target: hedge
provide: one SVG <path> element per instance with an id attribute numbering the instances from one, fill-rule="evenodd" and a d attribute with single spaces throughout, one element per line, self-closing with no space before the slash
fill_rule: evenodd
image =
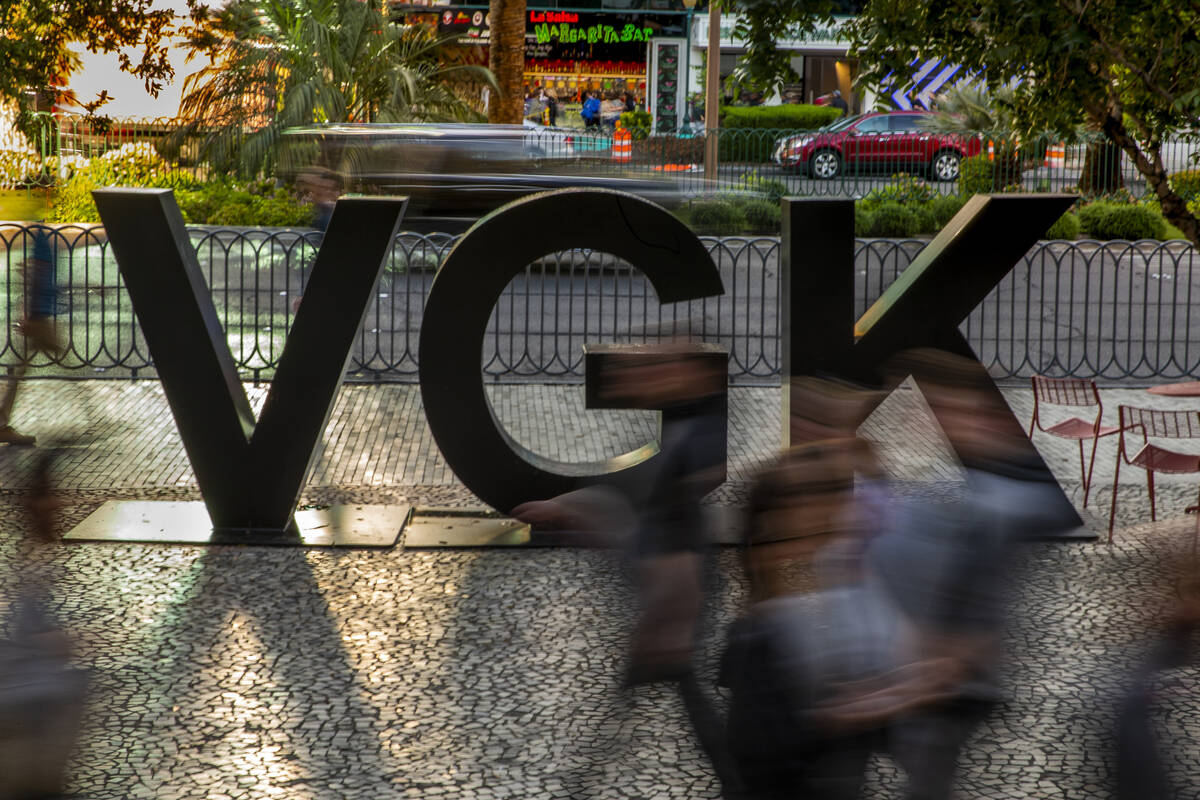
<path id="1" fill-rule="evenodd" d="M 720 109 L 720 128 L 725 129 L 744 129 L 748 128 L 767 129 L 814 130 L 830 123 L 841 116 L 841 111 L 835 107 L 801 104 L 785 104 L 774 106 L 725 106 Z"/>
<path id="2" fill-rule="evenodd" d="M 1095 239 L 1104 240 L 1119 239 L 1133 241 L 1140 239 L 1164 239 L 1167 233 L 1166 222 L 1159 211 L 1150 207 L 1132 204 L 1096 202 L 1082 207 L 1078 213 L 1080 227 L 1085 234 Z"/>
<path id="3" fill-rule="evenodd" d="M 841 115 L 841 110 L 832 107 L 798 104 L 787 104 L 776 106 L 726 106 L 721 109 L 719 157 L 722 161 L 742 163 L 768 163 L 773 155 L 775 143 L 781 136 L 799 131 L 814 130 L 830 123 Z"/>

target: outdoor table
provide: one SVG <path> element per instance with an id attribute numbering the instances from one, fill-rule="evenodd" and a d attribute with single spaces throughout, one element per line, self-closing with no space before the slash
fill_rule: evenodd
<path id="1" fill-rule="evenodd" d="M 1157 385 L 1148 388 L 1147 391 L 1153 394 L 1172 397 L 1200 397 L 1200 381 L 1190 381 L 1186 382 Z"/>
<path id="2" fill-rule="evenodd" d="M 1180 383 L 1163 384 L 1150 387 L 1146 391 L 1156 395 L 1172 397 L 1200 397 L 1200 381 L 1189 381 Z M 1200 505 L 1193 505 L 1185 508 L 1185 513 L 1200 513 Z"/>

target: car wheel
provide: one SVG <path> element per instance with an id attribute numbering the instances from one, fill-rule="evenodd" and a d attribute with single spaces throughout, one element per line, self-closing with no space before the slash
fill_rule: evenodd
<path id="1" fill-rule="evenodd" d="M 930 165 L 930 174 L 933 179 L 947 182 L 956 180 L 960 174 L 961 155 L 955 151 L 941 151 L 935 155 Z"/>
<path id="2" fill-rule="evenodd" d="M 841 170 L 841 159 L 835 151 L 829 150 L 822 150 L 813 154 L 810 159 L 810 170 L 812 177 L 819 179 L 831 179 L 837 176 Z"/>

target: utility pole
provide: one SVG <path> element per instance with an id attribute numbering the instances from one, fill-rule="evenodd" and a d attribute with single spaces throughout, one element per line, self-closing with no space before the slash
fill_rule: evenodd
<path id="1" fill-rule="evenodd" d="M 709 189 L 716 189 L 718 174 L 718 127 L 719 105 L 720 69 L 720 10 L 716 0 L 709 0 L 708 23 L 708 45 L 706 55 L 705 121 L 705 147 L 704 168 L 705 180 Z"/>

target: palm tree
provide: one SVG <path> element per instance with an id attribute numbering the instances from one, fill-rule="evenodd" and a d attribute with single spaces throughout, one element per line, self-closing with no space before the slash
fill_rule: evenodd
<path id="1" fill-rule="evenodd" d="M 214 167 L 235 168 L 248 176 L 272 167 L 282 132 L 290 127 L 329 122 L 419 122 L 478 121 L 482 118 L 454 89 L 452 82 L 466 79 L 495 86 L 489 70 L 473 65 L 441 66 L 436 55 L 440 43 L 426 28 L 392 24 L 376 3 L 359 0 L 234 0 L 220 12 L 189 31 L 193 51 L 207 54 L 211 63 L 186 79 L 180 115 L 191 122 L 181 138 L 196 130 L 203 134 L 202 150 Z"/>
<path id="2" fill-rule="evenodd" d="M 1015 94 L 1011 86 L 1003 86 L 990 93 L 983 84 L 964 84 L 949 89 L 936 98 L 936 113 L 928 120 L 927 127 L 934 132 L 979 137 L 986 141 L 992 148 L 994 155 L 993 189 L 1021 183 L 1021 156 L 1012 111 Z"/>
<path id="3" fill-rule="evenodd" d="M 937 98 L 937 112 L 930 120 L 929 129 L 939 132 L 981 136 L 996 142 L 997 161 L 996 186 L 1019 183 L 1021 166 L 1013 108 L 1015 93 L 1011 87 L 1005 86 L 990 94 L 980 84 L 951 88 Z M 1097 131 L 1079 129 L 1064 138 L 1087 143 L 1085 158 L 1078 184 L 1081 193 L 1087 195 L 1114 191 L 1123 185 L 1120 167 L 1121 150 L 1103 134 Z M 1044 155 L 1044 146 L 1055 138 L 1048 131 L 1027 137 L 1037 143 L 1032 154 L 1039 159 Z M 1006 156 L 1001 162 L 1001 153 Z"/>
<path id="4" fill-rule="evenodd" d="M 488 121 L 495 123 L 521 124 L 524 110 L 523 74 L 525 61 L 526 0 L 490 0 L 489 7 L 490 26 L 489 65 L 498 82 L 498 88 L 489 99 Z"/>

